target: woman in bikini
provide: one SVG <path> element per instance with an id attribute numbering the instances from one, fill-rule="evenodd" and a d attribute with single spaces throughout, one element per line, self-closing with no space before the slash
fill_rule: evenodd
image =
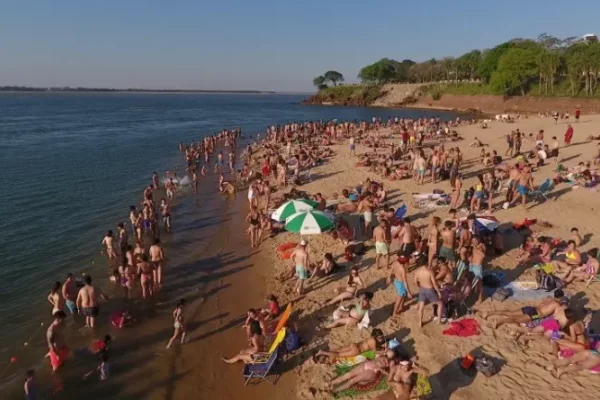
<path id="1" fill-rule="evenodd" d="M 57 311 L 61 311 L 64 309 L 65 301 L 61 293 L 61 289 L 62 287 L 61 282 L 57 281 L 52 285 L 51 291 L 47 298 L 48 302 L 52 305 L 52 311 L 51 315 L 54 315 Z"/>
<path id="2" fill-rule="evenodd" d="M 357 384 L 369 382 L 376 378 L 379 373 L 385 373 L 391 362 L 395 357 L 395 352 L 390 350 L 382 355 L 378 355 L 375 359 L 366 361 L 363 363 L 356 366 L 351 370 L 345 374 L 333 380 L 328 384 L 328 388 L 336 393 L 348 389 Z"/>
<path id="3" fill-rule="evenodd" d="M 254 320 L 250 322 L 250 332 L 251 336 L 250 338 L 251 348 L 243 350 L 237 355 L 231 358 L 222 358 L 222 361 L 228 364 L 232 364 L 241 361 L 245 363 L 251 363 L 254 361 L 255 355 L 264 351 L 264 338 L 260 324 L 258 321 Z"/>
<path id="4" fill-rule="evenodd" d="M 458 203 L 461 197 L 462 179 L 462 178 L 459 174 L 455 174 L 450 180 L 450 182 L 452 189 L 452 200 L 450 206 L 451 209 L 455 209 L 458 205 Z"/>
<path id="5" fill-rule="evenodd" d="M 385 348 L 386 342 L 383 333 L 380 329 L 373 329 L 370 337 L 362 342 L 352 344 L 334 351 L 328 351 L 320 350 L 314 357 L 325 356 L 329 358 L 331 362 L 335 362 L 339 358 L 350 357 L 357 356 L 368 351 L 379 351 Z"/>
<path id="6" fill-rule="evenodd" d="M 569 270 L 563 275 L 559 277 L 563 280 L 565 284 L 574 282 L 575 281 L 583 282 L 587 282 L 589 279 L 598 275 L 600 270 L 600 264 L 597 258 L 598 254 L 598 248 L 594 248 L 587 251 L 588 258 L 585 264 L 581 267 L 577 267 L 573 269 Z"/>
<path id="7" fill-rule="evenodd" d="M 339 294 L 334 298 L 325 304 L 329 306 L 345 300 L 351 299 L 355 297 L 358 289 L 364 287 L 364 284 L 362 280 L 359 275 L 358 267 L 352 267 L 346 283 L 346 288 L 336 288 L 334 293 Z"/>
<path id="8" fill-rule="evenodd" d="M 141 261 L 138 265 L 138 275 L 140 275 L 140 281 L 142 292 L 142 297 L 145 299 L 153 295 L 153 276 L 154 268 L 150 262 L 147 254 L 142 254 Z"/>
<path id="9" fill-rule="evenodd" d="M 181 344 L 184 344 L 185 340 L 186 333 L 185 329 L 183 313 L 183 309 L 185 302 L 184 298 L 177 302 L 177 304 L 172 314 L 174 319 L 174 333 L 167 345 L 165 349 L 169 349 L 175 340 L 181 335 Z"/>
<path id="10" fill-rule="evenodd" d="M 370 301 L 374 295 L 369 292 L 365 292 L 360 295 L 358 303 L 350 308 L 350 310 L 343 310 L 339 309 L 335 311 L 333 315 L 334 321 L 324 327 L 330 329 L 341 326 L 348 325 L 353 326 L 357 326 L 370 309 Z"/>
<path id="11" fill-rule="evenodd" d="M 249 230 L 251 242 L 251 248 L 258 246 L 257 241 L 260 228 L 260 216 L 257 210 L 257 207 L 253 205 L 251 208 L 250 212 L 246 218 L 246 220 L 249 224 Z"/>

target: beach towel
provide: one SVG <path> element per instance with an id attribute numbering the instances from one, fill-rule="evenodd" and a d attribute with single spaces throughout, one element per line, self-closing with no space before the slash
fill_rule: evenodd
<path id="1" fill-rule="evenodd" d="M 281 244 L 281 245 L 277 247 L 277 251 L 281 252 L 285 252 L 296 247 L 297 245 L 297 243 L 291 242 L 286 242 L 288 243 Z"/>
<path id="2" fill-rule="evenodd" d="M 376 351 L 368 351 L 359 355 L 350 357 L 341 357 L 337 359 L 336 366 L 336 371 L 338 367 L 343 368 L 348 368 L 364 362 L 368 360 L 373 360 L 376 356 Z"/>
<path id="3" fill-rule="evenodd" d="M 294 252 L 294 248 L 292 248 L 282 252 L 278 252 L 280 259 L 285 260 L 289 259 L 291 258 L 291 254 Z"/>
<path id="4" fill-rule="evenodd" d="M 357 384 L 353 386 L 349 389 L 334 394 L 334 398 L 352 397 L 361 396 L 369 392 L 381 390 L 387 390 L 389 387 L 387 383 L 387 379 L 385 375 L 378 373 L 375 379 L 367 383 L 363 384 Z M 354 366 L 344 367 L 336 367 L 336 372 L 337 376 L 341 376 L 351 370 Z"/>
<path id="5" fill-rule="evenodd" d="M 441 332 L 445 335 L 451 336 L 468 337 L 478 335 L 480 334 L 479 329 L 479 323 L 474 319 L 462 319 L 464 320 L 454 321 L 450 323 L 451 327 Z"/>
<path id="6" fill-rule="evenodd" d="M 419 398 L 429 396 L 432 392 L 433 391 L 428 377 L 424 375 L 420 374 L 419 374 L 416 381 L 415 389 L 416 393 Z"/>

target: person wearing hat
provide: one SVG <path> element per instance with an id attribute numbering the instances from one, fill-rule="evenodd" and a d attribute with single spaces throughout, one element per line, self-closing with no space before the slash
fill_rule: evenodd
<path id="1" fill-rule="evenodd" d="M 393 282 L 398 297 L 394 305 L 392 316 L 399 315 L 402 311 L 405 300 L 413 297 L 407 282 L 407 269 L 408 259 L 399 252 L 398 253 L 398 258 L 391 264 L 392 272 L 386 281 L 388 285 Z"/>
<path id="2" fill-rule="evenodd" d="M 308 279 L 309 273 L 308 266 L 310 265 L 308 252 L 306 250 L 307 242 L 302 239 L 298 246 L 292 253 L 290 257 L 295 266 L 295 274 L 297 278 L 297 282 L 294 289 L 301 296 L 303 289 L 304 285 L 304 281 Z"/>

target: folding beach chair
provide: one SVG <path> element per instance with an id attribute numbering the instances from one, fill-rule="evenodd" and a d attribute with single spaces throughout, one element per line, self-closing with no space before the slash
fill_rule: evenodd
<path id="1" fill-rule="evenodd" d="M 530 196 L 534 197 L 539 201 L 542 199 L 548 200 L 547 193 L 548 193 L 552 190 L 553 186 L 553 181 L 550 179 L 546 179 L 538 188 L 537 190 L 534 190 L 529 193 Z"/>
<path id="2" fill-rule="evenodd" d="M 271 381 L 267 378 L 273 368 L 278 358 L 279 351 L 279 347 L 278 345 L 270 355 L 266 362 L 260 362 L 256 363 L 246 364 L 243 371 L 243 377 L 245 378 L 245 382 L 244 386 L 247 386 L 252 379 L 256 379 L 268 382 L 269 383 L 274 384 L 277 379 L 277 375 L 275 375 L 275 379 Z"/>

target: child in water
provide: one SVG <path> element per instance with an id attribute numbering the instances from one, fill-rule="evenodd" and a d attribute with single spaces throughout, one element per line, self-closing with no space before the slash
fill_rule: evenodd
<path id="1" fill-rule="evenodd" d="M 35 379 L 35 374 L 33 369 L 31 369 L 26 372 L 26 376 L 24 386 L 25 396 L 25 400 L 34 400 L 37 398 L 36 393 L 37 395 L 37 385 Z"/>

